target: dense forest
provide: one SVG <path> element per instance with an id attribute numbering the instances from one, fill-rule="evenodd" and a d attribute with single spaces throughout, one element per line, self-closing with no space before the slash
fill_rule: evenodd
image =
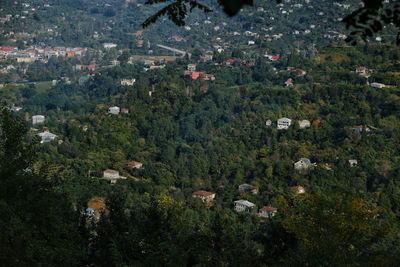
<path id="1" fill-rule="evenodd" d="M 273 63 L 264 58 L 257 58 L 252 65 L 240 63 L 247 57 L 238 50 L 232 55 L 220 54 L 215 59 L 216 64 L 198 63 L 197 69 L 216 75 L 215 81 L 193 80 L 183 74 L 193 59 L 181 58 L 162 69 L 143 71 L 143 65 L 124 63 L 92 75 L 84 82 L 58 83 L 46 91 L 31 85 L 4 88 L 0 93 L 5 106 L 20 105 L 23 110 L 11 112 L 5 108 L 1 117 L 1 210 L 2 214 L 1 261 L 7 266 L 317 266 L 394 266 L 399 262 L 398 243 L 400 210 L 399 157 L 400 126 L 399 51 L 397 47 L 368 45 L 364 47 L 326 48 L 314 56 L 307 56 L 295 51 Z M 105 169 L 115 169 L 126 178 L 113 185 L 101 178 Z M 258 208 L 252 212 L 234 212 L 234 202 L 245 198 Z M 296 172 L 293 164 L 302 158 L 309 158 L 314 167 L 305 173 Z M 207 204 L 191 195 L 197 190 L 215 192 L 215 200 Z M 267 205 L 277 208 L 276 216 L 265 218 L 258 216 L 257 209 Z M 36 132 L 49 130 L 57 135 L 56 141 L 42 143 Z M 292 118 L 293 122 L 287 131 L 277 129 L 276 121 L 282 117 Z M 98 199 L 97 216 L 92 216 L 85 212 L 93 199 Z M 238 191 L 238 186 L 246 182 L 257 189 L 258 194 Z M 46 116 L 45 123 L 32 125 L 31 115 L 42 114 Z M 367 80 L 355 71 L 362 65 L 373 73 Z M 131 159 L 143 163 L 143 168 L 133 169 L 126 166 Z M 114 115 L 107 109 L 117 106 L 130 111 Z M 134 77 L 137 81 L 132 86 L 121 85 L 120 80 Z M 297 121 L 310 120 L 310 127 L 301 128 Z M 36 70 L 50 69 L 54 62 L 50 61 Z M 301 185 L 306 192 L 300 195 L 292 189 Z M 293 78 L 293 85 L 284 85 L 289 76 Z M 372 83 L 386 84 L 384 88 L 372 87 Z M 225 64 L 232 57 L 237 61 L 232 64 Z"/>

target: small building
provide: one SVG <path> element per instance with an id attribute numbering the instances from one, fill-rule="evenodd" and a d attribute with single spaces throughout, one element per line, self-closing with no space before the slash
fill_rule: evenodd
<path id="1" fill-rule="evenodd" d="M 33 125 L 37 124 L 44 123 L 45 119 L 45 116 L 41 115 L 35 115 L 33 116 L 32 117 L 32 123 Z"/>
<path id="2" fill-rule="evenodd" d="M 87 207 L 85 210 L 85 215 L 88 217 L 94 218 L 95 220 L 99 220 L 102 214 L 106 212 L 106 202 L 104 198 L 102 197 L 92 197 L 87 203 Z"/>
<path id="3" fill-rule="evenodd" d="M 108 180 L 109 180 L 111 184 L 115 184 L 119 179 L 126 179 L 126 177 L 122 176 L 120 176 L 119 172 L 114 170 L 108 169 L 103 172 L 103 179 Z"/>
<path id="4" fill-rule="evenodd" d="M 108 49 L 116 48 L 117 46 L 117 44 L 113 43 L 104 43 L 102 44 L 103 48 Z"/>
<path id="5" fill-rule="evenodd" d="M 311 159 L 305 158 L 301 158 L 299 161 L 294 163 L 294 169 L 298 172 L 302 174 L 304 174 L 308 173 L 308 171 L 313 169 L 315 164 L 312 164 L 310 160 Z"/>
<path id="6" fill-rule="evenodd" d="M 129 161 L 127 165 L 128 168 L 133 169 L 141 169 L 143 167 L 143 163 L 137 161 L 131 160 L 133 161 Z"/>
<path id="7" fill-rule="evenodd" d="M 41 139 L 41 143 L 47 143 L 53 141 L 57 138 L 57 135 L 54 134 L 48 131 L 43 131 L 45 132 L 38 133 L 38 135 Z"/>
<path id="8" fill-rule="evenodd" d="M 196 64 L 188 64 L 187 66 L 187 70 L 191 72 L 196 71 Z"/>
<path id="9" fill-rule="evenodd" d="M 121 108 L 121 113 L 125 114 L 129 114 L 129 109 L 127 108 Z"/>
<path id="10" fill-rule="evenodd" d="M 363 66 L 360 66 L 356 68 L 356 74 L 357 74 L 362 77 L 366 78 L 370 77 L 370 76 L 372 72 L 373 71 Z"/>
<path id="11" fill-rule="evenodd" d="M 310 128 L 311 124 L 309 120 L 300 120 L 299 122 L 298 120 L 299 128 L 301 129 Z"/>
<path id="12" fill-rule="evenodd" d="M 295 84 L 293 84 L 293 79 L 292 78 L 288 78 L 285 82 L 285 86 L 287 87 L 291 87 Z"/>
<path id="13" fill-rule="evenodd" d="M 291 187 L 291 188 L 295 194 L 304 194 L 306 191 L 304 187 L 300 185 L 295 186 Z"/>
<path id="14" fill-rule="evenodd" d="M 386 87 L 386 85 L 381 83 L 374 82 L 370 84 L 371 87 L 380 89 Z"/>
<path id="15" fill-rule="evenodd" d="M 256 206 L 255 204 L 249 201 L 245 200 L 236 200 L 238 201 L 234 201 L 234 207 L 235 211 L 240 212 L 249 212 L 253 211 L 253 210 Z"/>
<path id="16" fill-rule="evenodd" d="M 201 190 L 199 191 L 197 191 L 193 192 L 192 196 L 198 198 L 199 198 L 204 202 L 212 202 L 214 199 L 216 195 L 215 193 L 207 191 Z"/>
<path id="17" fill-rule="evenodd" d="M 238 186 L 238 189 L 240 193 L 247 193 L 258 194 L 258 189 L 256 188 L 252 185 L 245 183 L 246 184 L 242 184 Z"/>
<path id="18" fill-rule="evenodd" d="M 350 165 L 350 167 L 354 167 L 358 165 L 358 161 L 355 159 L 349 159 L 348 161 Z"/>
<path id="19" fill-rule="evenodd" d="M 283 117 L 285 118 L 281 118 L 277 120 L 277 128 L 280 130 L 284 129 L 285 130 L 289 129 L 290 126 L 292 122 L 292 120 L 288 118 Z"/>
<path id="20" fill-rule="evenodd" d="M 271 218 L 275 216 L 278 210 L 274 207 L 270 205 L 266 206 L 265 206 L 259 209 L 259 216 L 263 218 Z"/>
<path id="21" fill-rule="evenodd" d="M 133 86 L 136 81 L 136 79 L 122 79 L 120 82 L 121 85 L 124 86 Z"/>
<path id="22" fill-rule="evenodd" d="M 271 126 L 272 124 L 272 122 L 269 118 L 267 121 L 266 119 L 265 125 L 267 126 Z"/>
<path id="23" fill-rule="evenodd" d="M 114 107 L 110 107 L 108 110 L 108 113 L 115 115 L 118 115 L 120 112 L 120 108 L 116 106 L 112 106 Z"/>

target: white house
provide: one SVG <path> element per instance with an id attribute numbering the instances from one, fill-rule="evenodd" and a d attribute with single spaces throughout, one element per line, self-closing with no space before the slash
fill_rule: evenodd
<path id="1" fill-rule="evenodd" d="M 119 179 L 126 179 L 126 177 L 122 176 L 120 176 L 118 171 L 113 170 L 109 169 L 108 169 L 103 172 L 103 179 L 109 180 L 111 184 L 115 184 Z"/>
<path id="2" fill-rule="evenodd" d="M 267 126 L 271 126 L 272 124 L 272 122 L 269 118 L 267 121 L 266 119 L 265 125 Z"/>
<path id="3" fill-rule="evenodd" d="M 126 86 L 133 86 L 136 81 L 136 79 L 122 79 L 120 82 L 121 85 Z"/>
<path id="4" fill-rule="evenodd" d="M 260 209 L 259 210 L 259 216 L 265 218 L 271 218 L 275 216 L 277 212 L 277 208 L 273 207 L 270 205 L 266 206 L 265 206 Z"/>
<path id="5" fill-rule="evenodd" d="M 212 202 L 214 199 L 216 195 L 215 193 L 202 190 L 198 191 L 193 192 L 192 196 L 198 198 L 199 198 L 204 202 Z"/>
<path id="6" fill-rule="evenodd" d="M 45 119 L 45 116 L 41 115 L 35 115 L 33 116 L 32 117 L 32 121 L 33 125 L 41 123 L 44 123 Z"/>
<path id="7" fill-rule="evenodd" d="M 315 164 L 312 164 L 310 160 L 307 158 L 301 158 L 299 161 L 294 163 L 294 169 L 300 173 L 306 173 L 313 168 Z"/>
<path id="8" fill-rule="evenodd" d="M 281 118 L 277 120 L 277 128 L 280 130 L 285 129 L 283 130 L 287 130 L 290 126 L 292 122 L 292 120 L 288 118 L 284 118 L 286 117 L 282 118 Z"/>
<path id="9" fill-rule="evenodd" d="M 358 165 L 358 161 L 355 159 L 349 159 L 348 161 L 351 167 L 354 167 Z"/>
<path id="10" fill-rule="evenodd" d="M 369 85 L 374 88 L 379 88 L 380 89 L 385 87 L 387 85 L 380 83 L 374 82 Z"/>
<path id="11" fill-rule="evenodd" d="M 116 106 L 112 106 L 114 107 L 110 107 L 108 110 L 108 113 L 112 114 L 117 115 L 120 113 L 120 108 Z"/>
<path id="12" fill-rule="evenodd" d="M 113 43 L 104 43 L 102 44 L 103 48 L 107 49 L 116 48 L 117 46 L 117 44 Z"/>
<path id="13" fill-rule="evenodd" d="M 299 127 L 301 129 L 309 128 L 311 125 L 310 121 L 308 120 L 300 120 L 302 121 L 298 121 Z"/>
<path id="14" fill-rule="evenodd" d="M 234 201 L 234 207 L 235 211 L 240 212 L 248 212 L 252 211 L 255 207 L 256 205 L 253 203 L 249 201 L 245 200 L 236 200 L 238 201 Z"/>
<path id="15" fill-rule="evenodd" d="M 50 131 L 43 131 L 45 132 L 38 133 L 38 135 L 41 139 L 41 143 L 47 143 L 52 141 L 56 139 L 57 137 L 58 136 L 54 134 L 49 132 Z"/>

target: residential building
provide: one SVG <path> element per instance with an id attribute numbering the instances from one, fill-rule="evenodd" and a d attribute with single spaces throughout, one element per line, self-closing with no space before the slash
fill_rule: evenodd
<path id="1" fill-rule="evenodd" d="M 214 199 L 216 195 L 215 193 L 207 191 L 201 190 L 199 191 L 197 191 L 193 192 L 192 196 L 198 198 L 199 198 L 204 202 L 212 202 Z"/>
<path id="2" fill-rule="evenodd" d="M 284 129 L 285 130 L 289 129 L 290 126 L 292 121 L 291 119 L 287 118 L 283 117 L 285 118 L 281 118 L 277 120 L 277 128 L 280 130 Z"/>
<path id="3" fill-rule="evenodd" d="M 32 117 L 32 123 L 33 125 L 37 124 L 44 123 L 45 119 L 45 116 L 41 115 L 35 115 L 33 116 Z"/>
<path id="4" fill-rule="evenodd" d="M 259 216 L 265 218 L 271 218 L 275 216 L 278 210 L 274 207 L 270 205 L 266 206 L 265 206 L 259 209 Z"/>
<path id="5" fill-rule="evenodd" d="M 350 165 L 350 167 L 354 167 L 358 165 L 358 161 L 355 159 L 349 159 L 348 161 Z"/>
<path id="6" fill-rule="evenodd" d="M 117 44 L 113 43 L 104 43 L 102 44 L 103 48 L 107 49 L 116 48 L 117 46 Z"/>
<path id="7" fill-rule="evenodd" d="M 117 115 L 120 113 L 120 108 L 116 106 L 112 106 L 114 107 L 110 107 L 108 110 L 108 113 L 112 114 Z"/>
<path id="8" fill-rule="evenodd" d="M 136 79 L 122 79 L 120 82 L 121 85 L 126 86 L 133 86 L 136 81 Z"/>
<path id="9" fill-rule="evenodd" d="M 306 174 L 307 173 L 314 168 L 315 164 L 312 164 L 310 160 L 307 158 L 301 158 L 299 161 L 294 163 L 294 169 L 298 172 L 302 174 Z"/>
<path id="10" fill-rule="evenodd" d="M 258 189 L 256 188 L 252 185 L 246 183 L 244 184 L 239 185 L 238 189 L 240 193 L 247 193 L 258 194 Z"/>
<path id="11" fill-rule="evenodd" d="M 300 120 L 302 121 L 298 121 L 299 127 L 301 129 L 309 128 L 311 125 L 310 121 L 308 120 Z"/>
<path id="12" fill-rule="evenodd" d="M 304 194 L 306 192 L 304 187 L 300 185 L 296 185 L 298 186 L 293 186 L 292 189 L 294 193 L 299 194 Z"/>
<path id="13" fill-rule="evenodd" d="M 121 113 L 125 114 L 129 114 L 129 109 L 127 108 L 121 108 Z"/>
<path id="14" fill-rule="evenodd" d="M 43 131 L 45 132 L 38 133 L 38 135 L 41 139 L 41 143 L 47 143 L 53 141 L 57 138 L 57 135 L 54 134 L 48 131 Z"/>
<path id="15" fill-rule="evenodd" d="M 122 176 L 120 176 L 119 172 L 114 170 L 108 169 L 103 172 L 103 179 L 109 180 L 111 184 L 115 184 L 119 179 L 126 179 L 126 177 Z"/>
<path id="16" fill-rule="evenodd" d="M 379 88 L 380 89 L 386 87 L 386 85 L 381 83 L 374 82 L 369 85 L 374 88 Z"/>
<path id="17" fill-rule="evenodd" d="M 356 68 L 356 74 L 357 74 L 362 77 L 366 78 L 370 77 L 370 76 L 372 72 L 373 71 L 363 66 L 360 66 Z"/>
<path id="18" fill-rule="evenodd" d="M 94 218 L 95 220 L 99 220 L 102 214 L 106 212 L 106 203 L 105 198 L 101 197 L 92 197 L 87 203 L 87 207 L 85 211 L 85 215 L 88 217 Z"/>
<path id="19" fill-rule="evenodd" d="M 195 71 L 196 71 L 196 64 L 188 64 L 187 66 L 187 70 L 192 72 Z"/>
<path id="20" fill-rule="evenodd" d="M 240 212 L 249 212 L 253 211 L 253 210 L 256 206 L 255 204 L 249 201 L 245 200 L 236 200 L 238 201 L 234 201 L 234 207 L 235 211 Z"/>
<path id="21" fill-rule="evenodd" d="M 272 122 L 269 118 L 267 121 L 266 119 L 265 125 L 267 126 L 271 126 L 272 124 Z"/>
<path id="22" fill-rule="evenodd" d="M 293 86 L 293 79 L 292 78 L 288 78 L 285 82 L 286 87 L 290 87 Z"/>
<path id="23" fill-rule="evenodd" d="M 133 161 L 129 161 L 127 165 L 129 167 L 127 168 L 134 169 L 141 169 L 143 167 L 143 163 L 137 161 L 131 160 Z"/>

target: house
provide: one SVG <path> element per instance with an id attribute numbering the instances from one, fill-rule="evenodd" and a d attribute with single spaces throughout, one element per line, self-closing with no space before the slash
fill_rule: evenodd
<path id="1" fill-rule="evenodd" d="M 369 85 L 374 88 L 379 88 L 380 89 L 386 87 L 386 85 L 381 83 L 374 82 Z"/>
<path id="2" fill-rule="evenodd" d="M 133 86 L 136 81 L 136 79 L 122 79 L 120 82 L 121 85 L 126 86 Z"/>
<path id="3" fill-rule="evenodd" d="M 103 48 L 108 49 L 116 48 L 117 46 L 117 44 L 113 43 L 104 43 L 102 44 Z"/>
<path id="4" fill-rule="evenodd" d="M 236 200 L 238 201 L 234 201 L 234 207 L 235 211 L 240 212 L 251 212 L 256 206 L 255 204 L 249 201 L 245 200 Z"/>
<path id="5" fill-rule="evenodd" d="M 354 167 L 358 165 L 358 161 L 355 159 L 349 159 L 348 161 L 350 165 L 350 167 Z"/>
<path id="6" fill-rule="evenodd" d="M 41 143 L 47 143 L 53 141 L 57 138 L 57 135 L 54 134 L 48 131 L 43 131 L 45 132 L 38 133 L 38 135 L 41 139 Z"/>
<path id="7" fill-rule="evenodd" d="M 292 87 L 293 85 L 293 79 L 292 78 L 288 78 L 285 82 L 286 87 Z"/>
<path id="8" fill-rule="evenodd" d="M 204 202 L 212 202 L 214 199 L 216 195 L 215 193 L 202 190 L 198 191 L 193 192 L 192 196 L 198 198 L 199 198 Z"/>
<path id="9" fill-rule="evenodd" d="M 191 72 L 196 71 L 196 64 L 188 64 L 187 66 L 187 70 Z"/>
<path id="10" fill-rule="evenodd" d="M 121 108 L 121 113 L 125 114 L 129 114 L 129 109 L 127 108 Z"/>
<path id="11" fill-rule="evenodd" d="M 302 174 L 305 174 L 310 170 L 314 168 L 315 164 L 312 164 L 310 160 L 307 158 L 301 158 L 300 160 L 294 163 L 294 169 L 298 172 Z"/>
<path id="12" fill-rule="evenodd" d="M 304 194 L 305 192 L 305 188 L 303 186 L 299 185 L 295 186 L 293 186 L 292 189 L 294 193 L 299 194 Z"/>
<path id="13" fill-rule="evenodd" d="M 292 121 L 291 119 L 287 118 L 283 117 L 285 118 L 281 118 L 277 120 L 277 128 L 280 130 L 284 129 L 285 130 L 289 129 L 290 126 Z"/>
<path id="14" fill-rule="evenodd" d="M 32 123 L 33 125 L 37 124 L 44 123 L 45 119 L 45 116 L 41 115 L 35 115 L 33 116 L 32 117 Z"/>
<path id="15" fill-rule="evenodd" d="M 14 112 L 18 112 L 22 110 L 23 108 L 22 107 L 13 105 L 10 109 L 10 110 Z"/>
<path id="16" fill-rule="evenodd" d="M 238 189 L 240 193 L 247 193 L 258 194 L 258 189 L 256 188 L 252 185 L 246 183 L 244 184 L 239 185 Z"/>
<path id="17" fill-rule="evenodd" d="M 110 107 L 108 110 L 108 113 L 112 114 L 117 115 L 120 113 L 120 108 L 116 106 L 112 106 L 114 107 Z"/>
<path id="18" fill-rule="evenodd" d="M 357 74 L 362 77 L 366 78 L 370 77 L 370 76 L 372 72 L 373 71 L 363 66 L 360 66 L 356 68 L 356 74 Z"/>
<path id="19" fill-rule="evenodd" d="M 309 128 L 311 125 L 310 121 L 308 120 L 300 120 L 302 121 L 298 121 L 299 127 L 301 129 Z"/>
<path id="20" fill-rule="evenodd" d="M 236 60 L 232 58 L 230 58 L 226 60 L 225 63 L 225 64 L 229 66 L 230 65 L 234 64 Z"/>
<path id="21" fill-rule="evenodd" d="M 87 203 L 87 207 L 85 210 L 85 215 L 88 217 L 94 218 L 95 220 L 99 220 L 101 215 L 106 212 L 106 202 L 104 198 L 102 197 L 92 197 Z"/>
<path id="22" fill-rule="evenodd" d="M 270 205 L 266 206 L 265 206 L 259 209 L 259 213 L 258 213 L 260 217 L 267 218 L 271 218 L 275 216 L 277 212 L 277 208 L 273 207 Z"/>
<path id="23" fill-rule="evenodd" d="M 271 126 L 272 124 L 272 122 L 269 118 L 267 121 L 266 119 L 265 125 L 267 126 Z"/>
<path id="24" fill-rule="evenodd" d="M 134 169 L 141 169 L 143 167 L 143 163 L 137 161 L 131 160 L 133 161 L 129 161 L 127 165 L 129 167 L 127 168 Z"/>
<path id="25" fill-rule="evenodd" d="M 351 129 L 356 133 L 362 133 L 363 131 L 368 132 L 372 131 L 371 130 L 368 126 L 358 125 L 356 126 L 355 126 Z"/>
<path id="26" fill-rule="evenodd" d="M 319 118 L 315 118 L 317 119 L 313 120 L 312 125 L 314 126 L 318 126 L 316 127 L 320 126 L 321 122 L 321 119 Z"/>
<path id="27" fill-rule="evenodd" d="M 255 41 L 251 40 L 249 40 L 248 43 L 249 47 L 250 45 L 254 45 L 255 43 Z"/>
<path id="28" fill-rule="evenodd" d="M 115 184 L 119 179 L 126 179 L 126 177 L 122 176 L 120 176 L 118 171 L 113 170 L 109 169 L 108 169 L 103 172 L 103 179 L 109 180 L 111 184 Z"/>

